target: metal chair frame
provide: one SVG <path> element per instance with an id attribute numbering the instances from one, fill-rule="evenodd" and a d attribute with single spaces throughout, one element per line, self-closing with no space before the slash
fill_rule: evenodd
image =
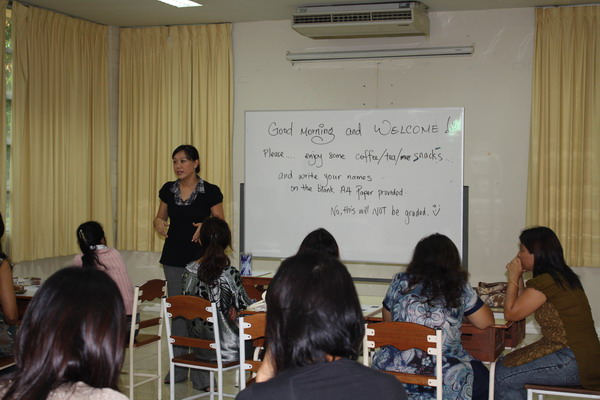
<path id="1" fill-rule="evenodd" d="M 123 385 L 129 389 L 129 398 L 133 400 L 134 396 L 135 388 L 155 380 L 157 381 L 157 386 L 158 400 L 162 399 L 162 383 L 161 378 L 162 370 L 161 355 L 162 351 L 161 347 L 161 343 L 163 324 L 163 310 L 162 303 L 160 304 L 158 317 L 146 319 L 136 323 L 136 316 L 143 302 L 164 298 L 166 291 L 166 280 L 152 279 L 140 286 L 136 286 L 134 290 L 131 327 L 129 334 L 128 351 L 129 349 L 129 359 L 128 384 Z M 157 343 L 157 366 L 156 373 L 148 373 L 134 372 L 134 354 L 136 349 L 152 344 Z M 140 333 L 135 337 L 135 330 L 147 328 L 157 326 L 157 334 L 144 333 Z M 146 378 L 137 383 L 133 382 L 135 377 L 139 377 Z"/>
<path id="2" fill-rule="evenodd" d="M 226 363 L 222 362 L 220 336 L 216 303 L 211 303 L 207 300 L 195 296 L 182 295 L 163 298 L 163 308 L 168 321 L 166 325 L 170 363 L 170 377 L 175 376 L 175 366 L 210 371 L 210 391 L 205 393 L 188 397 L 183 400 L 188 400 L 210 396 L 210 400 L 214 400 L 215 395 L 221 400 L 225 397 L 235 398 L 237 394 L 223 394 L 223 372 L 239 368 L 239 362 L 235 361 Z M 172 318 L 182 317 L 188 320 L 198 318 L 213 323 L 215 339 L 210 340 L 172 335 L 171 326 Z M 216 351 L 216 358 L 215 362 L 200 360 L 192 353 L 178 356 L 174 356 L 174 346 L 181 346 L 202 349 L 211 349 Z M 175 400 L 175 382 L 170 380 L 170 399 Z M 214 377 L 217 373 L 217 388 L 214 387 Z"/>

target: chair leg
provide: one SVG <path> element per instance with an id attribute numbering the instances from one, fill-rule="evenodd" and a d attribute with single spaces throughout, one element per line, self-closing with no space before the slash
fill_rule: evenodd
<path id="1" fill-rule="evenodd" d="M 175 367 L 173 363 L 174 362 L 170 362 L 170 378 L 169 382 L 170 390 L 170 400 L 175 400 L 175 385 L 174 380 L 175 382 Z"/>
<path id="2" fill-rule="evenodd" d="M 218 372 L 218 380 L 217 384 L 218 390 L 218 398 L 219 400 L 223 400 L 223 373 L 222 369 L 219 369 Z"/>
<path id="3" fill-rule="evenodd" d="M 162 378 L 161 348 L 161 344 L 162 340 L 158 340 L 157 343 L 158 343 L 157 354 L 157 390 L 158 400 L 162 400 L 162 384 L 161 386 L 162 381 L 161 376 Z M 161 333 L 163 332 L 159 332 L 159 336 Z M 130 400 L 134 399 L 132 397 Z"/>
<path id="4" fill-rule="evenodd" d="M 494 387 L 495 381 L 495 373 L 496 361 L 494 361 L 490 363 L 489 384 L 489 390 L 488 399 L 490 400 L 494 400 L 494 395 L 495 385 Z"/>
<path id="5" fill-rule="evenodd" d="M 129 350 L 129 396 L 130 400 L 134 400 L 134 370 L 133 372 L 134 364 L 134 359 L 133 354 L 134 352 L 132 347 L 130 347 Z"/>

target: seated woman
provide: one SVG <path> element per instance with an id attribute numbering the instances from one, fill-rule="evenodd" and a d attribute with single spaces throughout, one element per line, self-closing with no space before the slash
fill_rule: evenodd
<path id="1" fill-rule="evenodd" d="M 507 399 L 527 399 L 525 384 L 571 385 L 581 385 L 586 388 L 600 390 L 600 344 L 596 332 L 589 303 L 579 278 L 565 262 L 562 247 L 555 233 L 547 227 L 534 227 L 523 231 L 520 236 L 519 250 L 516 257 L 507 265 L 508 275 L 508 284 L 504 308 L 505 319 L 509 321 L 519 321 L 534 313 L 535 317 L 541 328 L 542 337 L 539 341 L 514 351 L 498 361 L 495 376 L 495 398 L 500 400 Z M 528 280 L 526 289 L 522 277 L 524 271 L 533 271 L 533 279 Z"/>
<path id="2" fill-rule="evenodd" d="M 238 400 L 260 399 L 333 400 L 340 399 L 369 400 L 406 399 L 406 394 L 401 383 L 393 377 L 366 367 L 356 362 L 364 334 L 364 324 L 361 308 L 353 281 L 345 266 L 337 259 L 313 251 L 294 256 L 283 261 L 269 287 L 266 298 L 268 310 L 266 326 L 267 354 L 255 382 L 237 395 Z"/>
<path id="3" fill-rule="evenodd" d="M 337 242 L 330 232 L 323 228 L 318 228 L 307 235 L 302 242 L 297 253 L 297 255 L 308 251 L 321 252 L 338 259 L 340 258 L 339 248 Z"/>
<path id="4" fill-rule="evenodd" d="M 127 316 L 128 325 L 125 329 L 129 332 L 133 302 L 134 289 L 131 281 L 128 275 L 124 260 L 118 250 L 106 246 L 106 242 L 105 233 L 100 223 L 93 221 L 89 221 L 80 225 L 77 229 L 78 244 L 83 254 L 76 255 L 73 260 L 73 265 L 96 269 L 106 272 L 114 281 L 117 285 L 123 299 Z M 137 318 L 139 322 L 139 314 Z"/>
<path id="5" fill-rule="evenodd" d="M 417 245 L 405 273 L 399 273 L 395 275 L 383 303 L 383 321 L 398 321 L 411 322 L 442 330 L 444 335 L 443 352 L 444 356 L 443 375 L 443 387 L 444 399 L 487 399 L 489 375 L 485 366 L 466 352 L 461 345 L 461 327 L 464 316 L 475 326 L 481 329 L 491 326 L 494 322 L 493 314 L 490 308 L 481 301 L 467 280 L 469 274 L 462 269 L 459 253 L 453 242 L 446 235 L 434 234 L 422 239 Z M 373 368 L 402 372 L 406 371 L 433 374 L 435 366 L 428 355 L 418 350 L 400 351 L 392 347 L 384 347 L 374 354 Z M 406 385 L 409 397 L 417 399 L 435 398 L 434 388 L 411 385 Z"/>
<path id="6" fill-rule="evenodd" d="M 13 277 L 12 273 L 13 265 L 6 254 L 2 250 L 0 244 L 0 304 L 1 308 L 0 313 L 0 357 L 6 357 L 13 354 L 13 347 L 15 331 L 15 325 L 18 319 L 18 312 L 13 284 Z M 4 233 L 5 229 L 4 222 L 0 213 L 0 240 Z"/>
<path id="7" fill-rule="evenodd" d="M 97 270 L 69 267 L 58 271 L 46 280 L 31 301 L 18 333 L 15 345 L 16 370 L 11 374 L 5 376 L 0 383 L 0 399 L 101 400 L 124 400 L 128 398 L 117 391 L 123 357 L 125 338 L 123 334 L 125 319 L 124 305 L 117 286 L 105 273 Z"/>
<path id="8" fill-rule="evenodd" d="M 200 241 L 204 250 L 202 258 L 187 265 L 183 274 L 183 294 L 201 297 L 217 304 L 219 327 L 221 334 L 222 357 L 224 362 L 239 360 L 239 341 L 238 312 L 245 309 L 251 302 L 242 284 L 241 277 L 238 270 L 230 265 L 230 259 L 225 253 L 231 244 L 231 235 L 227 222 L 217 217 L 209 217 L 202 223 L 200 231 Z M 214 332 L 212 323 L 198 320 L 188 322 L 188 331 L 190 336 L 206 339 L 214 339 Z M 191 370 L 191 378 L 194 388 L 198 390 L 206 390 L 210 384 L 208 371 Z M 209 359 L 214 356 L 215 352 L 196 350 L 197 357 L 204 359 Z"/>

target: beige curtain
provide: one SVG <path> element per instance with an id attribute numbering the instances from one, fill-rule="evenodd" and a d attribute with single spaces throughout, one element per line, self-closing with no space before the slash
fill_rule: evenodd
<path id="1" fill-rule="evenodd" d="M 122 29 L 120 36 L 120 81 L 118 183 L 118 224 L 117 228 L 118 246 L 123 249 L 147 251 L 161 251 L 164 240 L 154 233 L 152 223 L 159 205 L 158 191 L 166 181 L 175 180 L 171 165 L 171 153 L 179 144 L 192 144 L 199 149 L 202 178 L 219 186 L 223 192 L 226 219 L 231 217 L 232 68 L 231 24 L 184 26 Z"/>
<path id="2" fill-rule="evenodd" d="M 12 162 L 11 166 L 12 196 L 11 206 L 12 226 L 11 256 L 17 261 L 72 254 L 78 251 L 75 230 L 80 223 L 92 219 L 102 222 L 108 237 L 112 231 L 108 120 L 107 65 L 107 27 L 32 7 L 27 7 L 15 2 L 13 6 L 14 36 L 14 74 Z"/>
<path id="3" fill-rule="evenodd" d="M 6 111 L 6 96 L 4 95 L 6 91 L 5 58 L 5 46 L 1 45 L 2 49 L 0 50 L 3 63 L 0 74 L 0 90 L 2 94 L 0 102 L 0 129 L 0 140 L 2 144 L 0 148 L 0 212 L 6 223 L 6 172 L 7 174 L 6 165 Z M 3 29 L 4 33 L 6 29 L 6 18 L 7 0 L 0 0 L 0 25 Z"/>
<path id="4" fill-rule="evenodd" d="M 532 123 L 527 214 L 528 225 L 546 225 L 555 230 L 562 241 L 568 264 L 576 266 L 600 266 L 600 6 L 536 9 L 536 34 L 533 87 Z"/>

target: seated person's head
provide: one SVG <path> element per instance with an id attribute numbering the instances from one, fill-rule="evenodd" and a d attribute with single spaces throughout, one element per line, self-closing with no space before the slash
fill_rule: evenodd
<path id="1" fill-rule="evenodd" d="M 105 273 L 99 270 L 73 267 L 68 267 L 57 272 L 47 279 L 34 296 L 28 308 L 18 333 L 15 345 L 16 370 L 10 378 L 12 382 L 7 393 L 20 393 L 22 398 L 45 398 L 51 390 L 65 383 L 81 381 L 92 387 L 117 389 L 125 342 L 125 311 L 122 298 L 114 281 Z"/>
<path id="2" fill-rule="evenodd" d="M 320 228 L 311 232 L 306 236 L 301 244 L 297 254 L 308 252 L 308 251 L 324 253 L 328 255 L 339 259 L 340 257 L 338 245 L 334 237 L 325 228 Z"/>
<path id="3" fill-rule="evenodd" d="M 85 254 L 91 250 L 95 250 L 95 246 L 101 244 L 105 244 L 105 233 L 103 229 L 101 224 L 95 221 L 88 221 L 81 224 L 77 229 L 77 233 L 78 243 L 81 250 Z"/>
<path id="4" fill-rule="evenodd" d="M 223 251 L 231 246 L 231 233 L 227 222 L 220 218 L 211 216 L 206 218 L 202 223 L 200 230 L 200 242 L 204 248 L 215 246 Z"/>
<path id="5" fill-rule="evenodd" d="M 323 254 L 308 252 L 291 257 L 282 262 L 269 287 L 266 298 L 268 312 L 266 334 L 268 341 L 267 345 L 273 359 L 276 373 L 290 368 L 303 366 L 326 361 L 331 358 L 342 357 L 356 360 L 364 334 L 363 316 L 355 287 L 347 268 L 337 259 Z"/>

